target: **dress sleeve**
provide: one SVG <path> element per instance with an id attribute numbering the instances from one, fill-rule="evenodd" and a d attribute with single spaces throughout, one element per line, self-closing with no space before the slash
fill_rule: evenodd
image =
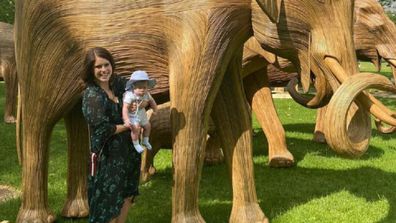
<path id="1" fill-rule="evenodd" d="M 105 107 L 105 101 L 106 99 L 104 95 L 99 93 L 93 89 L 88 88 L 84 93 L 83 97 L 82 108 L 83 114 L 89 126 L 90 131 L 91 145 L 91 152 L 98 153 L 102 149 L 108 138 L 110 138 L 114 133 L 116 129 L 115 124 L 109 122 L 109 118 L 106 113 Z"/>

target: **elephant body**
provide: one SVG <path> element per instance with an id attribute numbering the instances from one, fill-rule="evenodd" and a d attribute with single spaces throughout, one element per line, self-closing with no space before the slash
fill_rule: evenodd
<path id="1" fill-rule="evenodd" d="M 395 50 L 396 42 L 396 25 L 387 16 L 379 2 L 374 0 L 357 0 L 355 4 L 355 12 L 356 20 L 354 24 L 354 40 L 358 58 L 365 61 L 371 61 L 377 67 L 378 71 L 381 69 L 381 58 L 384 58 L 392 67 L 394 80 L 396 76 L 396 48 Z"/>
<path id="2" fill-rule="evenodd" d="M 6 23 L 0 22 L 0 76 L 5 82 L 5 95 L 6 99 L 4 113 L 4 121 L 7 123 L 14 123 L 16 120 L 15 115 L 16 117 L 17 86 L 16 65 L 14 51 L 15 53 L 14 43 L 13 30 L 13 26 Z"/>
<path id="3" fill-rule="evenodd" d="M 384 106 L 372 96 L 366 93 L 352 92 L 345 85 L 344 92 L 338 90 L 339 86 L 350 78 L 348 85 L 355 82 L 364 81 L 355 85 L 360 89 L 373 87 L 388 91 L 395 92 L 395 86 L 385 78 L 377 75 L 371 75 L 375 80 L 362 80 L 370 75 L 358 75 L 357 60 L 355 53 L 352 25 L 354 20 L 352 11 L 355 1 L 332 1 L 328 2 L 318 1 L 297 2 L 284 0 L 282 4 L 278 23 L 268 23 L 267 17 L 259 11 L 259 7 L 253 7 L 252 20 L 255 37 L 264 49 L 282 57 L 286 58 L 292 62 L 300 76 L 302 87 L 305 92 L 309 89 L 310 84 L 314 85 L 317 93 L 314 97 L 306 101 L 306 107 L 316 107 L 323 106 L 322 102 L 334 92 L 337 96 L 331 99 L 326 115 L 317 117 L 323 117 L 324 122 L 323 126 L 327 143 L 335 150 L 340 153 L 344 153 L 353 156 L 360 156 L 367 150 L 371 132 L 369 111 L 377 118 L 385 121 L 392 126 L 396 125 L 394 117 L 394 112 Z M 340 101 L 342 97 L 351 98 L 351 100 Z M 348 111 L 342 114 L 339 110 Z M 305 10 L 300 10 L 303 4 Z M 320 14 L 314 13 L 319 11 L 323 12 Z M 375 86 L 374 81 L 379 81 Z M 378 86 L 383 84 L 387 86 Z"/>
<path id="4" fill-rule="evenodd" d="M 18 0 L 16 4 L 16 54 L 21 91 L 23 134 L 23 200 L 16 222 L 55 221 L 47 203 L 48 142 L 53 126 L 64 115 L 69 137 L 84 147 L 74 147 L 69 143 L 69 168 L 86 162 L 88 148 L 86 127 L 81 122 L 81 113 L 77 103 L 84 88 L 81 78 L 85 75 L 82 58 L 88 48 L 100 46 L 110 49 L 116 59 L 116 74 L 127 75 L 135 69 L 145 70 L 157 80 L 158 87 L 151 92 L 158 103 L 170 100 L 170 108 L 173 155 L 172 222 L 203 222 L 198 207 L 198 193 L 200 174 L 204 157 L 209 118 L 212 118 L 232 177 L 233 201 L 230 222 L 268 222 L 258 205 L 253 176 L 251 120 L 242 80 L 242 55 L 244 42 L 253 34 L 264 49 L 288 59 L 295 65 L 301 77 L 304 89 L 308 88 L 310 81 L 310 71 L 316 74 L 315 85 L 319 94 L 309 103 L 318 104 L 331 90 L 335 91 L 342 81 L 334 77 L 327 57 L 339 61 L 339 65 L 349 73 L 356 73 L 357 66 L 352 37 L 352 19 L 353 1 L 332 0 L 334 1 L 306 0 L 298 3 L 292 0 L 222 1 L 218 0 L 198 1 L 177 0 L 159 1 L 150 0 L 129 2 L 73 0 L 40 0 L 32 3 Z M 266 69 L 258 69 L 243 82 L 249 87 L 247 97 L 254 111 L 263 109 L 263 104 L 272 103 L 270 95 Z M 87 209 L 83 190 L 85 182 L 72 176 L 73 172 L 69 170 L 68 184 L 73 183 L 74 188 L 68 190 L 68 198 L 63 211 L 64 215 L 76 217 L 86 215 Z M 290 160 L 284 141 L 284 131 L 277 118 L 277 128 L 270 128 L 276 135 L 275 141 L 283 143 L 284 147 L 269 155 L 275 157 L 278 151 L 284 152 L 280 159 Z M 274 108 L 269 106 L 262 121 L 270 123 L 276 115 Z M 345 151 L 353 150 L 345 138 L 341 143 L 332 145 Z M 78 129 L 78 135 L 69 134 L 70 129 Z M 367 138 L 363 138 L 362 146 L 367 147 Z M 23 114 L 45 114 L 45 117 Z M 80 167 L 82 175 L 86 167 Z M 368 117 L 363 111 L 362 116 Z"/>
<path id="5" fill-rule="evenodd" d="M 117 1 L 45 0 L 30 2 L 16 0 L 16 54 L 22 105 L 23 141 L 23 200 L 16 222 L 54 221 L 55 217 L 50 210 L 47 203 L 48 140 L 53 126 L 64 115 L 69 137 L 77 138 L 86 147 L 74 148 L 69 144 L 69 168 L 73 168 L 73 162 L 84 164 L 87 157 L 87 128 L 72 121 L 81 119 L 81 112 L 75 107 L 85 86 L 81 79 L 85 75 L 82 58 L 89 47 L 100 46 L 110 49 L 116 59 L 116 74 L 126 75 L 136 69 L 142 69 L 155 76 L 159 86 L 151 93 L 158 103 L 169 99 L 172 127 L 174 178 L 172 205 L 172 222 L 204 222 L 198 210 L 198 189 L 210 113 L 219 131 L 226 159 L 232 174 L 233 196 L 233 207 L 229 222 L 267 222 L 266 218 L 258 205 L 255 191 L 251 145 L 251 126 L 247 104 L 242 91 L 240 75 L 243 43 L 252 35 L 251 19 L 251 1 L 189 1 L 185 0 L 121 2 Z M 69 190 L 63 214 L 76 217 L 86 215 L 87 211 L 83 188 L 86 182 L 75 180 L 69 170 L 68 183 L 75 182 L 75 189 Z M 274 13 L 274 4 L 263 1 L 262 5 L 269 14 Z M 78 136 L 69 134 L 69 129 L 77 129 L 81 132 Z M 163 88 L 167 76 L 169 76 L 169 91 Z M 44 117 L 29 114 L 45 114 Z M 84 173 L 85 166 L 78 169 Z"/>

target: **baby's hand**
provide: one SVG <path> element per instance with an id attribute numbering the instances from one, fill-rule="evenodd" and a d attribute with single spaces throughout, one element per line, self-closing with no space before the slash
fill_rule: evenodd
<path id="1" fill-rule="evenodd" d="M 132 112 L 136 111 L 137 107 L 137 103 L 136 102 L 132 102 L 129 107 L 129 111 Z"/>

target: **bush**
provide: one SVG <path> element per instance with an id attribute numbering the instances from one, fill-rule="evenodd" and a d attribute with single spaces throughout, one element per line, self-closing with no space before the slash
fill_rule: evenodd
<path id="1" fill-rule="evenodd" d="M 12 24 L 14 23 L 15 5 L 15 1 L 13 0 L 0 0 L 0 21 Z"/>

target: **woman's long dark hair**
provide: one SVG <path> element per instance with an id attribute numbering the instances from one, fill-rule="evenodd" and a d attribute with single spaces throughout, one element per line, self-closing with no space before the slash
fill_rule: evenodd
<path id="1" fill-rule="evenodd" d="M 86 55 L 85 62 L 85 77 L 82 79 L 87 83 L 94 83 L 94 71 L 95 59 L 96 57 L 100 57 L 105 59 L 109 61 L 112 67 L 112 74 L 110 80 L 110 84 L 112 81 L 115 68 L 115 64 L 114 59 L 112 55 L 107 49 L 100 47 L 95 47 L 90 49 L 89 49 Z"/>

